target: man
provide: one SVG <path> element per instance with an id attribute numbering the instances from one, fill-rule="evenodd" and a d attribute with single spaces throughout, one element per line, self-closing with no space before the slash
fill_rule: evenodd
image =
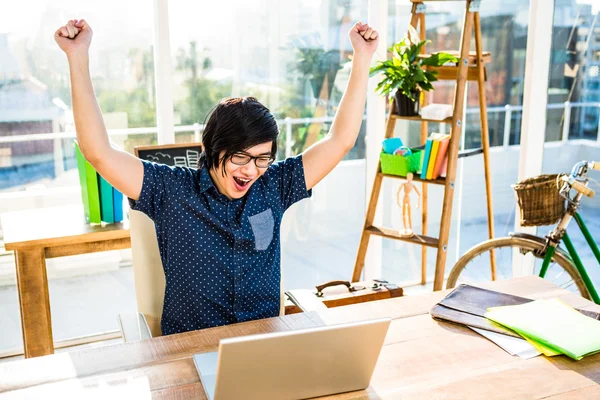
<path id="1" fill-rule="evenodd" d="M 266 107 L 253 98 L 232 98 L 221 101 L 210 114 L 202 139 L 205 150 L 198 170 L 181 167 L 171 167 L 144 161 L 111 146 L 93 88 L 89 72 L 89 48 L 93 32 L 85 20 L 71 20 L 55 32 L 55 40 L 67 56 L 69 63 L 74 117 L 79 145 L 84 156 L 109 183 L 130 198 L 132 207 L 145 213 L 154 221 L 166 280 L 165 300 L 161 324 L 163 335 L 274 316 L 278 315 L 280 307 L 280 254 L 279 231 L 283 213 L 294 203 L 311 195 L 311 189 L 331 171 L 354 145 L 361 125 L 365 103 L 370 62 L 378 43 L 378 33 L 366 24 L 356 23 L 348 34 L 354 50 L 349 82 L 328 135 L 300 155 L 275 163 L 278 129 L 274 118 Z"/>

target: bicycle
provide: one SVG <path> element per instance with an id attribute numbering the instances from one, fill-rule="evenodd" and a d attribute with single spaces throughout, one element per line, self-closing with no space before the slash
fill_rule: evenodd
<path id="1" fill-rule="evenodd" d="M 555 228 L 545 237 L 522 233 L 510 233 L 508 237 L 495 238 L 483 242 L 471 248 L 461 257 L 450 272 L 446 287 L 453 288 L 458 284 L 486 280 L 486 272 L 490 272 L 492 280 L 496 280 L 498 271 L 490 271 L 489 252 L 495 253 L 497 259 L 507 252 L 511 260 L 514 251 L 534 257 L 534 273 L 541 277 L 552 281 L 561 287 L 579 292 L 581 296 L 600 305 L 600 298 L 566 230 L 571 220 L 575 220 L 592 252 L 600 264 L 600 252 L 581 216 L 577 211 L 583 196 L 593 197 L 595 193 L 588 185 L 589 181 L 586 173 L 590 170 L 600 170 L 600 162 L 584 161 L 576 163 L 569 175 L 546 175 L 530 179 L 513 186 L 516 190 L 518 186 L 529 181 L 529 186 L 517 195 L 521 211 L 522 225 L 547 225 L 558 222 Z M 539 208 L 541 188 L 536 194 L 535 189 L 540 181 L 546 186 L 542 195 L 545 206 Z M 507 279 L 513 276 L 512 262 L 502 263 L 508 270 Z M 522 223 L 529 218 L 538 218 L 538 220 L 528 224 Z M 537 202 L 538 208 L 530 207 L 532 202 Z M 566 246 L 566 251 L 558 246 L 562 243 Z M 553 207 L 559 211 L 552 216 Z M 537 211 L 539 215 L 533 215 L 533 211 Z M 550 204 L 548 198 L 555 203 Z M 500 266 L 501 262 L 495 263 Z"/>

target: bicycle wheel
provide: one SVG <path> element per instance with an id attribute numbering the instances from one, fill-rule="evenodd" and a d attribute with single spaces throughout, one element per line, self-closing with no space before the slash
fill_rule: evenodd
<path id="1" fill-rule="evenodd" d="M 491 281 L 490 256 L 490 250 L 495 250 L 497 268 L 496 275 L 496 280 L 510 279 L 513 275 L 512 262 L 513 250 L 517 249 L 522 253 L 534 258 L 534 275 L 539 275 L 544 256 L 539 257 L 544 246 L 542 243 L 530 239 L 517 237 L 504 237 L 489 240 L 481 243 L 472 248 L 461 257 L 451 271 L 448 278 L 446 288 L 452 288 L 461 283 L 474 284 L 484 281 Z M 580 275 L 573 263 L 566 255 L 557 250 L 551 261 L 545 278 L 558 286 L 578 294 L 587 299 L 591 299 L 589 292 L 584 284 Z"/>

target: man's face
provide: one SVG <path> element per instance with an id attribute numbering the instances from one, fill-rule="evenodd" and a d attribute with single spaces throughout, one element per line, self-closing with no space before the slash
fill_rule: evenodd
<path id="1" fill-rule="evenodd" d="M 243 197 L 257 179 L 265 173 L 270 162 L 272 147 L 272 142 L 265 142 L 235 154 L 231 159 L 225 161 L 225 174 L 223 174 L 220 164 L 217 168 L 210 171 L 212 178 L 220 193 L 231 199 L 237 199 Z M 249 157 L 257 157 L 256 159 Z"/>

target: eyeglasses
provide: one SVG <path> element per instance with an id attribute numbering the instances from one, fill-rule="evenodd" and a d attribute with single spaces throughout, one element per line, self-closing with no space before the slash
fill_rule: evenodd
<path id="1" fill-rule="evenodd" d="M 255 157 L 247 154 L 241 153 L 235 153 L 231 158 L 231 163 L 242 166 L 247 164 L 253 159 L 256 167 L 261 168 L 267 168 L 276 160 L 272 157 L 262 156 Z"/>

